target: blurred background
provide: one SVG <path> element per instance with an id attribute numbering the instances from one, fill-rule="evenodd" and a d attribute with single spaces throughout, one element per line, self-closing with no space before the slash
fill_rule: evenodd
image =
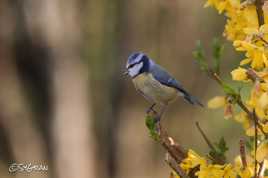
<path id="1" fill-rule="evenodd" d="M 209 52 L 213 37 L 218 37 L 222 35 L 225 18 L 212 9 L 204 9 L 202 0 L 185 1 L 181 0 L 47 0 L 40 1 L 32 0 L 0 0 L 0 138 L 0 177 L 7 178 L 11 177 L 58 178 L 93 178 L 97 177 L 106 178 L 159 178 L 168 177 L 170 169 L 164 162 L 165 150 L 150 138 L 144 122 L 145 112 L 149 105 L 135 90 L 131 80 L 122 76 L 127 56 L 133 51 L 143 51 L 158 63 L 163 66 L 181 82 L 188 91 L 205 103 L 213 96 L 223 94 L 218 86 L 204 74 L 193 60 L 192 55 L 196 40 L 200 39 Z M 225 137 L 231 150 L 228 154 L 229 159 L 239 152 L 238 141 L 242 134 L 242 128 L 232 120 L 223 120 L 223 110 L 213 110 L 203 109 L 190 105 L 182 100 L 179 100 L 168 108 L 163 120 L 163 124 L 174 138 L 186 148 L 192 148 L 201 154 L 206 154 L 208 150 L 207 146 L 196 128 L 194 122 L 198 121 L 212 141 L 217 141 L 221 136 Z M 12 163 L 27 163 L 48 165 L 49 170 L 45 172 L 20 173 L 12 174 L 7 171 Z M 230 81 L 230 72 L 238 62 L 230 44 L 226 42 L 222 72 L 224 78 Z"/>

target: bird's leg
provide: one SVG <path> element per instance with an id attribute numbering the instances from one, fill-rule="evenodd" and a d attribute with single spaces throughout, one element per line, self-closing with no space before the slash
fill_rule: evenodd
<path id="1" fill-rule="evenodd" d="M 160 112 L 157 116 L 156 118 L 158 123 L 159 121 L 160 123 L 160 120 L 163 115 L 165 111 L 167 106 L 165 105 L 164 104 L 161 108 Z"/>
<path id="2" fill-rule="evenodd" d="M 166 109 L 166 105 L 163 105 L 161 108 L 160 113 L 156 115 L 155 119 L 156 125 L 156 129 L 157 133 L 161 134 L 160 133 L 161 128 L 160 123 L 161 117 L 162 117 Z"/>
<path id="3" fill-rule="evenodd" d="M 153 104 L 147 109 L 146 113 L 149 114 L 152 110 L 154 113 L 158 113 L 153 109 L 156 104 L 155 102 L 154 104 Z"/>

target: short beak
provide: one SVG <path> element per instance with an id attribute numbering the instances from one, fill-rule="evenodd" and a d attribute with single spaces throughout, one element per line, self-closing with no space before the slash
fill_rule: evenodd
<path id="1" fill-rule="evenodd" d="M 126 72 L 123 72 L 123 76 L 127 76 L 128 75 L 128 71 L 124 71 Z"/>

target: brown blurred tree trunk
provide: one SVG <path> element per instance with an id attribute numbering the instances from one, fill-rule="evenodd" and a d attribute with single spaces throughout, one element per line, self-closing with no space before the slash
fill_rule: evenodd
<path id="1" fill-rule="evenodd" d="M 44 72 L 45 77 L 36 77 L 34 82 L 49 80 L 44 86 L 52 84 L 51 91 L 52 103 L 46 103 L 51 105 L 53 119 L 50 125 L 51 128 L 45 128 L 48 133 L 52 133 L 48 139 L 52 139 L 53 147 L 50 153 L 54 156 L 54 163 L 49 169 L 51 172 L 53 165 L 55 177 L 60 178 L 76 177 L 83 178 L 95 177 L 94 160 L 94 145 L 93 133 L 91 127 L 91 106 L 88 102 L 89 98 L 88 93 L 89 93 L 87 69 L 80 58 L 82 38 L 79 9 L 79 1 L 73 0 L 48 0 L 40 1 L 27 0 L 23 1 L 4 1 L 8 10 L 6 15 L 1 24 L 1 36 L 4 41 L 2 49 L 6 50 L 0 57 L 6 60 L 1 60 L 1 85 L 6 86 L 0 91 L 1 117 L 1 123 L 7 132 L 15 159 L 17 161 L 39 163 L 45 164 L 44 160 L 47 158 L 45 149 L 50 145 L 43 145 L 43 140 L 34 121 L 39 119 L 34 119 L 24 98 L 25 92 L 21 86 L 14 66 L 10 59 L 14 56 L 16 62 L 27 68 L 32 63 L 36 64 L 30 71 L 26 80 L 40 73 Z M 44 88 L 36 87 L 37 92 L 41 92 Z M 43 124 L 50 123 L 48 118 L 42 118 L 48 120 Z M 44 173 L 43 176 L 49 176 L 49 174 Z M 34 174 L 25 174 L 26 177 Z M 9 42 L 14 41 L 14 46 Z M 47 117 L 50 115 L 43 112 Z"/>
<path id="2" fill-rule="evenodd" d="M 121 0 L 109 1 L 111 0 L 102 0 L 98 1 L 89 1 L 88 6 L 87 15 L 85 19 L 85 24 L 87 24 L 88 42 L 89 47 L 87 50 L 89 58 L 91 74 L 92 74 L 91 83 L 95 84 L 92 86 L 94 106 L 94 110 L 95 122 L 98 139 L 98 154 L 100 159 L 98 160 L 99 168 L 99 177 L 115 178 L 118 177 L 118 158 L 119 154 L 118 145 L 118 127 L 120 122 L 119 117 L 120 108 L 119 108 L 123 93 L 122 87 L 123 61 L 125 61 L 121 52 L 127 47 L 122 41 L 121 34 L 125 28 L 123 21 L 123 18 L 125 18 L 124 9 L 125 2 Z"/>
<path id="3" fill-rule="evenodd" d="M 61 178 L 71 178 L 75 177 L 84 178 L 95 177 L 94 160 L 94 143 L 91 125 L 92 118 L 90 112 L 91 106 L 88 102 L 89 98 L 88 94 L 89 90 L 86 69 L 80 57 L 82 37 L 81 30 L 78 1 L 72 0 L 63 1 L 45 0 L 40 7 L 42 26 L 48 46 L 51 47 L 51 54 L 53 70 L 52 69 L 54 107 L 53 114 L 54 120 L 52 124 L 52 129 L 53 135 L 56 172 L 56 177 Z"/>
<path id="4" fill-rule="evenodd" d="M 8 174 L 8 168 L 11 163 L 37 164 L 48 165 L 45 144 L 41 133 L 38 129 L 34 121 L 34 115 L 29 101 L 26 95 L 26 89 L 19 77 L 19 74 L 17 70 L 15 61 L 17 60 L 15 44 L 18 36 L 18 32 L 15 36 L 15 31 L 19 32 L 16 28 L 20 23 L 17 15 L 20 10 L 15 6 L 16 2 L 2 1 L 0 3 L 0 44 L 0 79 L 1 83 L 0 94 L 0 126 L 4 129 L 4 134 L 7 138 L 10 149 L 6 152 L 10 152 L 9 158 L 4 166 L 6 167 L 5 173 Z M 49 172 L 41 173 L 22 173 L 16 174 L 16 177 L 27 177 L 44 178 L 49 177 Z M 1 135 L 1 139 L 3 139 L 3 135 Z M 6 145 L 0 146 L 5 147 Z"/>
<path id="5" fill-rule="evenodd" d="M 79 63 L 79 59 L 75 60 L 76 56 L 64 58 L 61 56 L 57 56 L 58 62 L 55 61 L 54 80 L 54 97 L 55 101 L 53 131 L 56 161 L 56 173 L 58 178 L 71 178 L 75 177 L 84 178 L 95 178 L 94 161 L 94 146 L 93 135 L 90 129 L 91 125 L 92 117 L 89 117 L 90 106 L 88 104 L 88 97 L 87 93 L 89 92 L 87 84 L 86 74 L 83 66 Z"/>

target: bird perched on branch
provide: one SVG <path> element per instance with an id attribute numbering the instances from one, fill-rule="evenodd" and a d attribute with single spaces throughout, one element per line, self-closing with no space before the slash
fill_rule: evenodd
<path id="1" fill-rule="evenodd" d="M 179 82 L 175 79 L 164 69 L 143 53 L 139 52 L 136 52 L 131 54 L 128 58 L 126 66 L 126 70 L 125 75 L 129 75 L 131 77 L 137 91 L 143 96 L 153 105 L 149 108 L 147 112 L 154 111 L 153 108 L 157 104 L 161 106 L 160 118 L 165 110 L 167 105 L 176 100 L 178 96 L 182 96 L 185 100 L 194 105 L 204 106 L 196 98 L 188 93 Z"/>

